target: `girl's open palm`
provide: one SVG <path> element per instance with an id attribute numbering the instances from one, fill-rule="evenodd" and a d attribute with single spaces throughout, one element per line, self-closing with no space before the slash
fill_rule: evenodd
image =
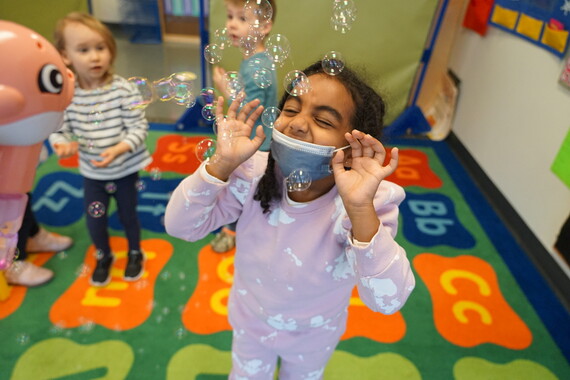
<path id="1" fill-rule="evenodd" d="M 333 158 L 332 163 L 335 180 L 336 185 L 346 207 L 356 206 L 357 207 L 367 204 L 371 204 L 373 200 L 381 181 L 394 172 L 398 164 L 398 148 L 392 148 L 390 161 L 386 166 L 384 163 L 386 156 L 386 151 L 383 145 L 376 139 L 369 135 L 354 129 L 351 133 L 346 133 L 345 136 L 351 147 L 352 155 L 352 164 L 350 170 L 346 170 L 344 166 L 344 151 L 339 151 Z"/>
<path id="2" fill-rule="evenodd" d="M 259 126 L 253 139 L 250 138 L 251 132 L 256 122 L 263 110 L 263 106 L 259 106 L 260 101 L 257 99 L 248 103 L 238 111 L 239 103 L 237 99 L 232 102 L 228 110 L 227 116 L 223 116 L 223 107 L 224 101 L 223 97 L 219 97 L 216 108 L 216 121 L 218 130 L 217 135 L 216 151 L 210 161 L 209 166 L 213 171 L 221 174 L 228 175 L 242 163 L 248 159 L 256 152 L 263 142 L 265 137 L 262 126 Z"/>

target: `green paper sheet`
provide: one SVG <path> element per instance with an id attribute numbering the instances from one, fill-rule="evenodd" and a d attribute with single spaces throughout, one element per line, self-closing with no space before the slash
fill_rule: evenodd
<path id="1" fill-rule="evenodd" d="M 551 167 L 551 169 L 560 179 L 563 182 L 570 188 L 570 127 L 557 155 Z"/>

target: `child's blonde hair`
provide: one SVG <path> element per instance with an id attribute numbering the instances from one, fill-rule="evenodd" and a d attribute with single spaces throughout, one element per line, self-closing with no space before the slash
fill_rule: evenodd
<path id="1" fill-rule="evenodd" d="M 272 10 L 272 14 L 271 21 L 273 22 L 275 21 L 276 11 L 276 7 L 275 0 L 267 0 L 271 6 L 273 11 Z M 248 0 L 224 0 L 228 3 L 230 3 L 238 6 L 243 5 L 245 5 Z"/>
<path id="2" fill-rule="evenodd" d="M 57 50 L 62 54 L 65 50 L 65 45 L 64 30 L 67 25 L 71 23 L 78 23 L 84 25 L 102 36 L 109 50 L 111 57 L 111 67 L 115 60 L 117 52 L 117 47 L 116 42 L 109 28 L 100 21 L 91 15 L 81 12 L 72 12 L 58 21 L 54 33 L 54 44 Z"/>

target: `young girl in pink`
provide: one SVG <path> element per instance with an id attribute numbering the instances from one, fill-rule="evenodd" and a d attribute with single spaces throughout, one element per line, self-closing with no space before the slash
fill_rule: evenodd
<path id="1" fill-rule="evenodd" d="M 199 240 L 218 227 L 237 219 L 234 281 L 228 302 L 229 320 L 233 328 L 231 379 L 272 379 L 279 358 L 279 379 L 322 379 L 325 366 L 345 330 L 349 302 L 353 288 L 357 286 L 361 300 L 371 309 L 386 314 L 395 313 L 403 306 L 414 287 L 415 281 L 405 251 L 394 239 L 397 232 L 399 205 L 406 195 L 401 187 L 384 179 L 398 167 L 398 149 L 393 147 L 390 161 L 384 165 L 386 151 L 378 139 L 381 134 L 385 107 L 382 98 L 347 68 L 335 76 L 326 75 L 319 62 L 304 70 L 310 81 L 310 91 L 296 97 L 285 93 L 280 105 L 282 112 L 275 124 L 270 153 L 257 151 L 265 136 L 259 127 L 254 138 L 250 140 L 250 133 L 263 108 L 256 99 L 237 112 L 238 102 L 232 103 L 224 123 L 222 112 L 223 99 L 219 99 L 217 112 L 220 128 L 216 154 L 194 173 L 182 181 L 173 194 L 166 211 L 165 226 L 169 234 L 190 241 Z M 310 174 L 310 187 L 291 191 L 289 176 L 300 168 Z"/>

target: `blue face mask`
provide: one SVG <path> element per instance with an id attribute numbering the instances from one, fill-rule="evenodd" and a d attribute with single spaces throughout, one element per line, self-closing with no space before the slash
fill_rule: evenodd
<path id="1" fill-rule="evenodd" d="M 337 149 L 333 146 L 324 146 L 301 141 L 287 136 L 275 129 L 273 131 L 271 146 L 271 153 L 284 176 L 287 177 L 294 171 L 298 169 L 302 169 L 308 172 L 312 181 L 319 180 L 332 174 L 332 169 L 330 165 L 331 159 L 336 151 L 349 147 L 349 144 L 345 147 Z"/>

